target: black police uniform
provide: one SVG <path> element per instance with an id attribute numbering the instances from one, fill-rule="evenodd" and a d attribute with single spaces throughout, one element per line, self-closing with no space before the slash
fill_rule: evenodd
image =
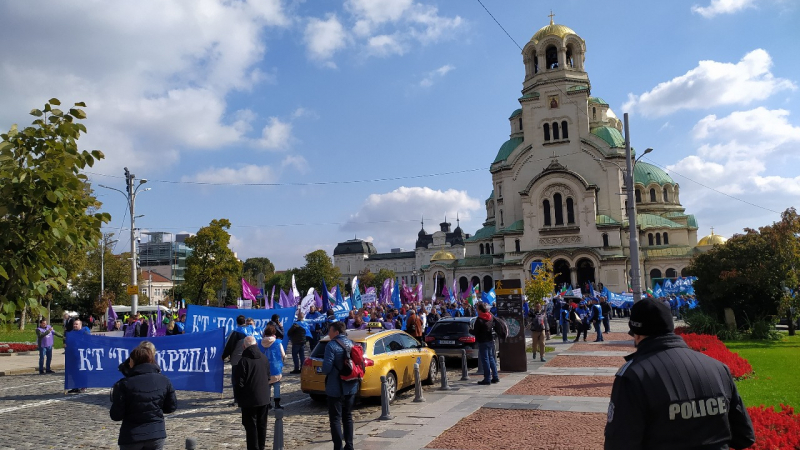
<path id="1" fill-rule="evenodd" d="M 671 333 L 646 338 L 640 342 L 635 353 L 626 357 L 627 363 L 617 372 L 613 387 L 605 431 L 605 450 L 709 449 L 745 448 L 753 444 L 755 439 L 753 427 L 728 368 L 723 364 L 699 352 L 689 349 L 681 337 Z"/>

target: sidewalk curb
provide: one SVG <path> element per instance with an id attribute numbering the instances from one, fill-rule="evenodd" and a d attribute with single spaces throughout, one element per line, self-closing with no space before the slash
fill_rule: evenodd
<path id="1" fill-rule="evenodd" d="M 30 368 L 12 369 L 8 370 L 0 371 L 0 377 L 4 376 L 21 375 L 25 375 L 34 374 L 38 373 L 38 367 L 31 367 Z M 58 365 L 51 365 L 51 370 L 64 370 L 64 364 L 60 364 Z"/>

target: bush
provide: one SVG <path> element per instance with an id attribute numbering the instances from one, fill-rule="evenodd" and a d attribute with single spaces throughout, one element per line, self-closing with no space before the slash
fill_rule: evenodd
<path id="1" fill-rule="evenodd" d="M 762 318 L 752 322 L 748 321 L 749 338 L 757 340 L 780 340 L 782 336 L 775 327 L 774 321 L 768 318 Z"/>
<path id="2" fill-rule="evenodd" d="M 781 405 L 781 410 L 777 412 L 773 406 L 765 408 L 763 405 L 758 407 L 751 407 L 747 409 L 753 423 L 756 437 L 756 443 L 749 449 L 761 450 L 784 449 L 795 449 L 800 448 L 800 415 L 795 415 L 792 407 L 785 405 Z"/>
<path id="3" fill-rule="evenodd" d="M 705 334 L 683 333 L 680 335 L 691 349 L 698 351 L 723 363 L 729 368 L 733 377 L 739 379 L 746 377 L 752 373 L 753 369 L 749 362 L 737 354 L 730 351 L 725 345 L 717 336 Z"/>

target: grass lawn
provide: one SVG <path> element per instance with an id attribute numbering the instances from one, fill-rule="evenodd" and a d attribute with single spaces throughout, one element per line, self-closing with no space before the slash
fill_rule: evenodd
<path id="1" fill-rule="evenodd" d="M 35 331 L 36 325 L 26 325 L 26 326 L 24 331 L 19 331 L 16 327 L 10 326 L 4 326 L 0 325 L 0 342 L 29 342 L 35 344 L 37 341 Z M 63 340 L 56 336 L 54 340 L 54 348 L 58 349 L 63 348 Z M 60 326 L 54 329 L 59 333 L 61 333 Z"/>
<path id="2" fill-rule="evenodd" d="M 725 341 L 728 348 L 748 360 L 755 372 L 754 377 L 737 382 L 737 387 L 744 401 L 746 406 L 771 405 L 778 407 L 781 403 L 800 408 L 800 335 L 790 337 L 785 335 L 781 341 Z"/>

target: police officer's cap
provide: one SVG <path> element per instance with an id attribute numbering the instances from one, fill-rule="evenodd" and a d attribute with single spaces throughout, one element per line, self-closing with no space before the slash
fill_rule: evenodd
<path id="1" fill-rule="evenodd" d="M 643 299 L 632 306 L 630 315 L 629 326 L 630 330 L 629 333 L 632 337 L 635 334 L 647 336 L 654 336 L 674 332 L 674 325 L 672 315 L 670 309 L 663 302 L 652 299 Z"/>

